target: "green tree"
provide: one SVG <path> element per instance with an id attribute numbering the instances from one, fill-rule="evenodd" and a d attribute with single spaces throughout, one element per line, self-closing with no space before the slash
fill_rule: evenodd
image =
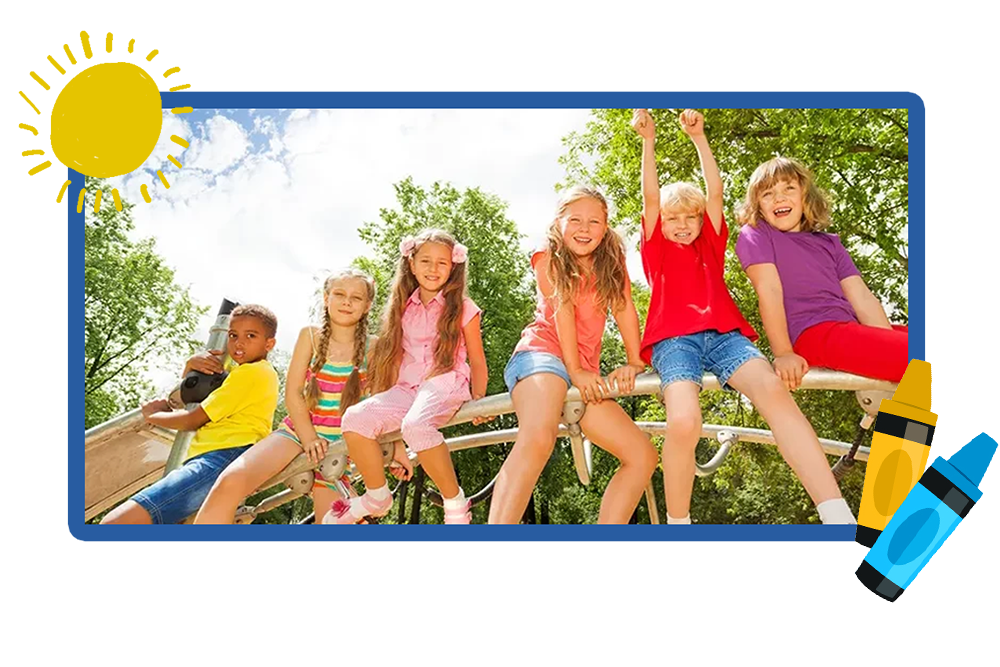
<path id="1" fill-rule="evenodd" d="M 121 212 L 108 203 L 96 214 L 88 208 L 85 215 L 85 425 L 88 429 L 135 405 L 152 389 L 145 378 L 152 366 L 176 365 L 183 356 L 192 352 L 198 344 L 192 338 L 198 318 L 205 310 L 194 305 L 186 288 L 176 284 L 173 272 L 156 251 L 154 239 L 131 240 L 130 235 L 134 228 L 130 212 L 133 205 L 123 200 Z M 109 190 L 102 180 L 87 178 L 86 187 L 93 194 L 98 189 Z"/>

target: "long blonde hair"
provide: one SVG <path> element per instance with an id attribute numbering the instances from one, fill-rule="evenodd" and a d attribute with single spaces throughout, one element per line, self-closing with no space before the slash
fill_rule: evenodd
<path id="1" fill-rule="evenodd" d="M 383 312 L 379 336 L 373 352 L 369 380 L 372 393 L 385 391 L 395 384 L 402 359 L 402 318 L 410 296 L 419 288 L 419 284 L 410 267 L 410 260 L 426 242 L 438 243 L 454 250 L 457 241 L 451 234 L 441 229 L 428 229 L 415 236 L 411 253 L 400 255 L 388 302 Z M 437 323 L 437 336 L 434 346 L 435 365 L 430 375 L 437 375 L 452 370 L 461 335 L 461 320 L 466 290 L 466 261 L 453 263 L 450 275 L 442 288 L 444 303 L 444 309 Z"/>
<path id="2" fill-rule="evenodd" d="M 751 175 L 746 195 L 737 212 L 738 221 L 742 225 L 756 226 L 757 221 L 763 218 L 759 205 L 760 194 L 780 180 L 798 182 L 803 194 L 803 211 L 800 229 L 804 232 L 820 231 L 830 225 L 830 204 L 827 195 L 816 185 L 814 176 L 808 168 L 797 160 L 790 158 L 776 157 L 759 165 Z"/>
<path id="3" fill-rule="evenodd" d="M 587 187 L 576 186 L 567 191 L 558 202 L 556 214 L 547 232 L 547 243 L 551 258 L 547 274 L 554 287 L 557 303 L 561 304 L 573 300 L 590 277 L 594 278 L 598 302 L 602 307 L 617 311 L 625 306 L 624 288 L 627 274 L 625 246 L 619 234 L 609 225 L 601 242 L 592 254 L 593 264 L 590 270 L 585 269 L 578 256 L 569 250 L 565 245 L 561 228 L 561 221 L 568 207 L 575 202 L 588 197 L 600 202 L 607 223 L 608 206 L 605 198 L 598 190 Z"/>
<path id="4" fill-rule="evenodd" d="M 332 324 L 329 313 L 329 302 L 330 292 L 334 283 L 341 280 L 359 279 L 365 282 L 368 308 L 373 302 L 376 294 L 376 284 L 373 278 L 364 272 L 354 268 L 346 268 L 327 277 L 323 286 L 323 321 L 318 339 L 313 351 L 313 359 L 310 369 L 311 375 L 305 389 L 305 396 L 310 412 L 317 406 L 319 398 L 317 375 L 326 363 L 328 347 L 332 331 Z M 355 326 L 354 347 L 352 358 L 353 369 L 341 393 L 340 406 L 341 413 L 360 399 L 362 393 L 360 370 L 364 363 L 367 346 L 368 330 L 368 313 L 366 307 L 366 312 Z"/>

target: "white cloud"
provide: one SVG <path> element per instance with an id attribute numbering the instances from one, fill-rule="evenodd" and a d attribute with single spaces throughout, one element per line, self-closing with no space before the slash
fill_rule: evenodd
<path id="1" fill-rule="evenodd" d="M 247 154 L 250 144 L 246 131 L 238 122 L 224 116 L 216 115 L 203 124 L 203 137 L 194 139 L 186 155 L 188 162 L 184 165 L 191 168 L 204 170 L 214 173 L 219 173 L 234 165 Z"/>

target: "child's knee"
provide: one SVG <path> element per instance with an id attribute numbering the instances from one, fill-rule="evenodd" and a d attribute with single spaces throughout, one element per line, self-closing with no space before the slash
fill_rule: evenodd
<path id="1" fill-rule="evenodd" d="M 550 425 L 539 424 L 527 427 L 520 427 L 517 440 L 521 440 L 524 444 L 520 454 L 539 467 L 543 467 L 548 461 L 554 448 L 559 432 L 558 424 Z"/>
<path id="2" fill-rule="evenodd" d="M 643 442 L 641 446 L 637 448 L 637 451 L 634 457 L 636 466 L 639 466 L 651 476 L 655 470 L 659 462 L 659 454 L 648 437 L 643 433 Z"/>
<path id="3" fill-rule="evenodd" d="M 222 494 L 228 496 L 236 495 L 244 497 L 252 493 L 254 489 L 247 489 L 247 474 L 241 469 L 234 469 L 226 468 L 214 482 L 211 493 L 214 494 Z"/>
<path id="4" fill-rule="evenodd" d="M 443 436 L 435 426 L 427 422 L 426 417 L 408 414 L 403 419 L 400 429 L 404 441 L 415 451 L 422 451 L 440 444 L 443 440 Z"/>
<path id="5" fill-rule="evenodd" d="M 700 437 L 702 425 L 702 420 L 700 412 L 696 411 L 683 411 L 673 415 L 668 415 L 667 421 L 666 432 L 668 441 L 680 441 L 687 442 L 692 441 L 695 445 Z"/>

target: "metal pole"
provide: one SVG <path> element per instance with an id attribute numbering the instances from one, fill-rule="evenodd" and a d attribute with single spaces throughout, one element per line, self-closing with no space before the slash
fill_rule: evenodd
<path id="1" fill-rule="evenodd" d="M 207 350 L 224 349 L 225 351 L 229 325 L 230 315 L 233 310 L 239 304 L 224 298 L 217 314 L 217 318 L 211 329 L 207 343 Z M 164 470 L 164 476 L 180 466 L 186 454 L 194 433 L 193 431 L 178 431 L 173 442 Z M 192 409 L 198 406 L 197 402 L 185 405 L 185 409 Z"/>

